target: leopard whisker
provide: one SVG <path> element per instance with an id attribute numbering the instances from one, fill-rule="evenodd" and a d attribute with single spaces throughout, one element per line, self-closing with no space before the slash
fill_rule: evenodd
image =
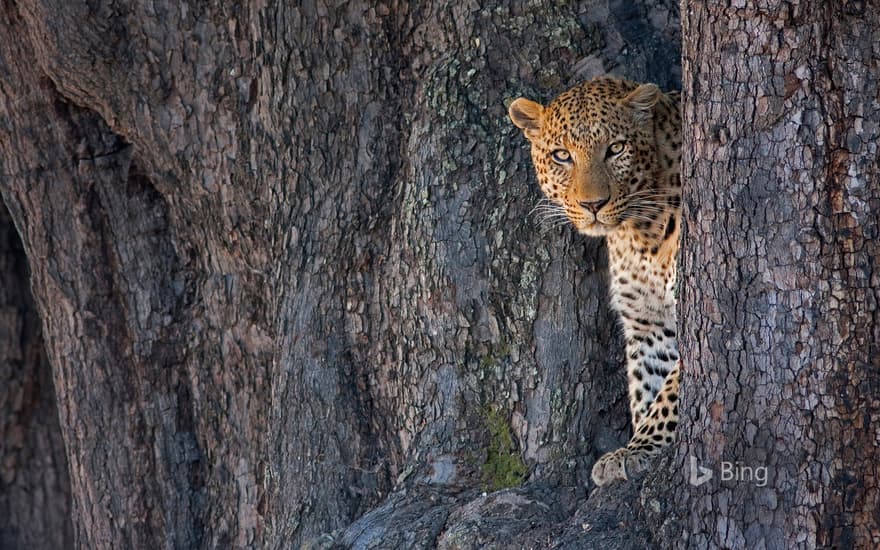
<path id="1" fill-rule="evenodd" d="M 552 211 L 542 211 L 537 213 L 536 216 L 540 220 L 545 220 L 552 219 L 563 218 L 567 217 L 567 212 L 560 210 L 554 210 Z"/>
<path id="2" fill-rule="evenodd" d="M 641 210 L 643 211 L 666 212 L 670 210 L 668 206 L 664 206 L 652 204 L 636 203 L 632 203 L 629 205 L 629 209 Z"/>
<path id="3" fill-rule="evenodd" d="M 661 196 L 678 195 L 682 194 L 680 189 L 643 189 L 627 193 L 628 196 L 653 195 Z"/>

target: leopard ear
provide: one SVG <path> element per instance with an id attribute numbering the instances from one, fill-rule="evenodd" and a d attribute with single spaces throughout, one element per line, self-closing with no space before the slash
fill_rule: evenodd
<path id="1" fill-rule="evenodd" d="M 655 84 L 642 84 L 632 91 L 622 100 L 622 104 L 632 109 L 636 117 L 642 119 L 647 118 L 650 114 L 651 110 L 660 99 L 661 91 Z"/>
<path id="2" fill-rule="evenodd" d="M 534 139 L 539 135 L 541 130 L 544 107 L 540 104 L 525 98 L 518 98 L 511 103 L 509 107 L 509 115 L 513 123 L 523 131 L 527 139 Z"/>

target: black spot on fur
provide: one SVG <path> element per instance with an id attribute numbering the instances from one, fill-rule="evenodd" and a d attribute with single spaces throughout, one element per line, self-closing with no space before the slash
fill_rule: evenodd
<path id="1" fill-rule="evenodd" d="M 670 216 L 670 218 L 665 230 L 664 234 L 663 239 L 664 240 L 668 239 L 674 232 L 676 227 L 676 221 L 674 216 Z"/>

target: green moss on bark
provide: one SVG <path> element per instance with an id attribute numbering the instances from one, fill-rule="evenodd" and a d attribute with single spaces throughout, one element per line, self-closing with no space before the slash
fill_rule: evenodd
<path id="1" fill-rule="evenodd" d="M 485 462 L 482 467 L 483 483 L 487 489 L 494 491 L 522 484 L 526 479 L 528 471 L 515 446 L 512 430 L 507 420 L 498 410 L 491 408 L 486 410 L 486 423 L 490 433 L 490 439 Z"/>

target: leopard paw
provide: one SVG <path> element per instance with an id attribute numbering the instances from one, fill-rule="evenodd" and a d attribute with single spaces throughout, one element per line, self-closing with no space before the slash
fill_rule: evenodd
<path id="1" fill-rule="evenodd" d="M 591 476 L 596 486 L 603 486 L 618 480 L 626 480 L 630 476 L 645 471 L 648 467 L 650 457 L 648 453 L 623 447 L 612 452 L 606 453 L 594 465 Z"/>

